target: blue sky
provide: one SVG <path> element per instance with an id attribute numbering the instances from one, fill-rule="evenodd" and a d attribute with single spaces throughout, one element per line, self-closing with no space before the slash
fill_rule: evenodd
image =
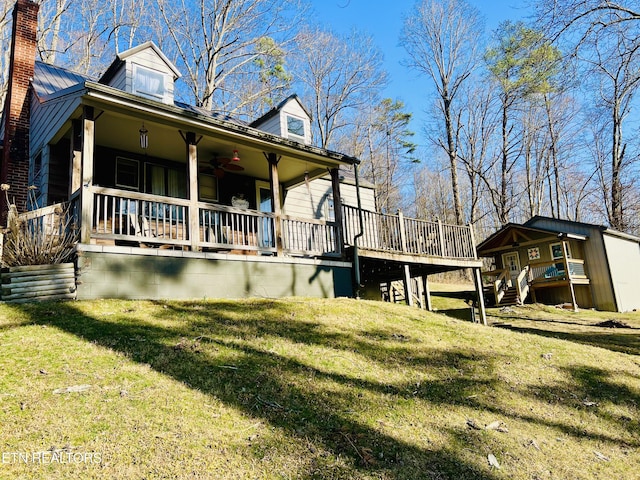
<path id="1" fill-rule="evenodd" d="M 431 98 L 429 93 L 431 89 L 427 79 L 401 65 L 405 53 L 399 42 L 403 19 L 415 4 L 415 0 L 312 0 L 316 21 L 337 33 L 347 33 L 354 29 L 369 34 L 384 54 L 385 61 L 384 65 L 389 75 L 389 85 L 383 94 L 387 97 L 402 100 L 406 106 L 406 110 L 413 113 L 414 118 L 411 127 L 416 134 L 415 143 L 424 144 L 422 125 L 426 109 L 430 106 Z M 526 14 L 523 0 L 467 0 L 476 7 L 485 18 L 487 33 L 494 31 L 501 21 L 522 19 Z"/>

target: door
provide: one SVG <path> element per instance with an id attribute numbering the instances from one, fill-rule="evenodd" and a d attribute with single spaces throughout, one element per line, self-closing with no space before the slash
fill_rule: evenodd
<path id="1" fill-rule="evenodd" d="M 258 246 L 264 248 L 275 248 L 274 233 L 274 221 L 272 217 L 260 217 L 259 222 L 260 224 L 258 230 Z M 259 211 L 265 213 L 273 213 L 271 189 L 269 183 L 262 181 L 256 181 L 256 202 Z"/>
<path id="2" fill-rule="evenodd" d="M 503 264 L 504 268 L 507 268 L 509 272 L 510 286 L 515 286 L 517 282 L 517 278 L 521 270 L 519 260 L 519 256 L 517 252 L 510 252 L 502 255 L 503 260 Z"/>

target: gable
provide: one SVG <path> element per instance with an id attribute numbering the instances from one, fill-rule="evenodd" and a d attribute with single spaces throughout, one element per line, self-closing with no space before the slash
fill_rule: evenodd
<path id="1" fill-rule="evenodd" d="M 171 105 L 174 103 L 174 81 L 181 76 L 177 69 L 159 49 L 153 42 L 148 42 L 121 53 L 107 70 L 99 82 L 130 93 Z"/>
<path id="2" fill-rule="evenodd" d="M 310 116 L 298 98 L 295 94 L 287 98 L 277 106 L 258 119 L 251 123 L 251 126 L 266 132 L 281 136 L 281 137 L 307 145 L 311 145 L 311 133 Z"/>

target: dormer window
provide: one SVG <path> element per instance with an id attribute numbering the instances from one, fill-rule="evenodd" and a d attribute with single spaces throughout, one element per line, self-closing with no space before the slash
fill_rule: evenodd
<path id="1" fill-rule="evenodd" d="M 287 128 L 288 138 L 291 138 L 295 140 L 299 140 L 304 141 L 305 137 L 304 125 L 304 121 L 302 119 L 288 115 L 286 116 L 287 123 Z"/>
<path id="2" fill-rule="evenodd" d="M 153 99 L 162 101 L 166 95 L 167 91 L 165 84 L 166 75 L 159 71 L 150 69 L 136 64 L 134 64 L 133 75 L 133 93 Z"/>

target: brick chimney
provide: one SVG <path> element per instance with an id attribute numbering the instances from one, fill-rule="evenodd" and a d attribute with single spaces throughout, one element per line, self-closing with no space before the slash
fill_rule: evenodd
<path id="1" fill-rule="evenodd" d="M 31 0 L 17 0 L 13 12 L 12 39 L 7 92 L 3 111 L 4 134 L 1 165 L 0 170 L 0 182 L 10 184 L 9 199 L 13 202 L 14 197 L 17 208 L 21 212 L 25 211 L 27 202 L 29 162 L 30 83 L 34 74 L 36 47 L 37 16 L 39 8 L 38 4 Z M 4 226 L 7 213 L 6 197 L 3 193 L 0 197 L 0 217 Z"/>

